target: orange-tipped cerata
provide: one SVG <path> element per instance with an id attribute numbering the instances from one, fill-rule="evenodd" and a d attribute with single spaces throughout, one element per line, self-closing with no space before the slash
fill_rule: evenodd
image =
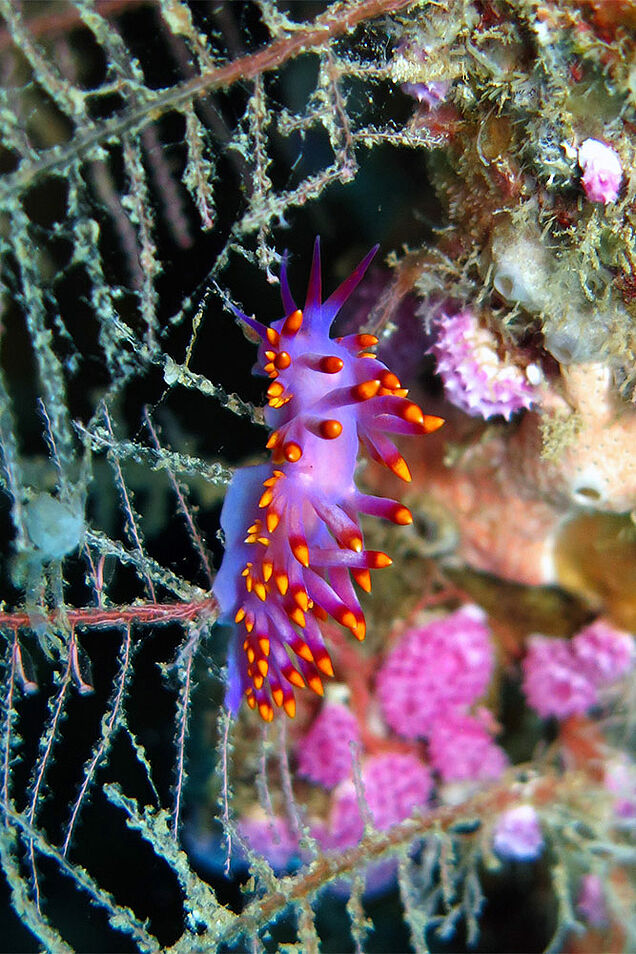
<path id="1" fill-rule="evenodd" d="M 322 438 L 328 440 L 332 440 L 337 438 L 341 435 L 343 428 L 341 423 L 336 419 L 325 419 L 319 425 L 319 433 Z"/>
<path id="2" fill-rule="evenodd" d="M 372 589 L 372 573 L 391 565 L 391 558 L 382 551 L 367 549 L 359 520 L 360 512 L 387 519 L 403 528 L 414 522 L 410 509 L 401 502 L 361 493 L 355 485 L 355 467 L 360 445 L 405 482 L 412 478 L 396 440 L 435 431 L 443 422 L 410 401 L 398 375 L 383 363 L 393 344 L 387 337 L 379 356 L 373 350 L 379 343 L 377 335 L 361 332 L 333 338 L 329 331 L 342 306 L 362 278 L 374 254 L 373 249 L 335 291 L 323 298 L 319 248 L 316 243 L 303 310 L 296 306 L 283 264 L 280 279 L 284 315 L 269 327 L 246 315 L 238 316 L 253 338 L 259 338 L 259 370 L 268 376 L 264 418 L 271 432 L 266 444 L 272 462 L 235 470 L 220 518 L 227 546 L 224 559 L 213 588 L 224 619 L 233 620 L 237 635 L 231 659 L 227 705 L 235 713 L 241 698 L 268 723 L 277 709 L 292 717 L 296 714 L 295 692 L 307 687 L 322 697 L 324 680 L 335 674 L 325 639 L 341 625 L 360 641 L 366 637 L 366 622 L 359 600 Z"/>

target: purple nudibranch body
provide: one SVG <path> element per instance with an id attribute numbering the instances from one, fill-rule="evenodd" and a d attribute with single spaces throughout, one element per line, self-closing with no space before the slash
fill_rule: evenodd
<path id="1" fill-rule="evenodd" d="M 240 312 L 237 316 L 259 336 L 258 369 L 271 377 L 265 420 L 274 429 L 266 445 L 272 452 L 272 463 L 236 470 L 220 516 L 227 549 L 213 589 L 225 620 L 238 626 L 229 650 L 227 705 L 235 713 L 244 697 L 266 722 L 272 720 L 275 705 L 295 715 L 294 689 L 307 685 L 322 696 L 322 677 L 334 674 L 318 621 L 330 616 L 360 639 L 365 637 L 365 620 L 351 578 L 365 591 L 370 591 L 370 570 L 391 565 L 385 553 L 365 549 L 357 513 L 368 513 L 404 525 L 413 522 L 409 510 L 398 502 L 364 494 L 357 489 L 354 479 L 359 443 L 403 480 L 410 480 L 409 468 L 386 433 L 421 435 L 439 428 L 442 419 L 428 416 L 409 400 L 397 377 L 369 349 L 378 343 L 374 335 L 356 334 L 334 339 L 329 336 L 330 327 L 342 305 L 361 280 L 377 248 L 373 249 L 328 299 L 322 302 L 319 245 L 316 241 L 305 306 L 301 312 L 292 298 L 283 264 L 280 283 L 285 316 L 268 327 Z"/>

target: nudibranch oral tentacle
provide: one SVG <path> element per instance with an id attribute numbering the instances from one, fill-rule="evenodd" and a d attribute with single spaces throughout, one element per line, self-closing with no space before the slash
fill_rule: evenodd
<path id="1" fill-rule="evenodd" d="M 352 580 L 365 592 L 371 592 L 370 571 L 391 565 L 391 558 L 379 551 L 366 550 L 357 514 L 363 512 L 407 526 L 413 520 L 409 510 L 398 501 L 362 494 L 353 482 L 360 441 L 401 479 L 411 480 L 407 464 L 386 434 L 428 434 L 443 424 L 440 418 L 426 415 L 408 397 L 399 380 L 372 352 L 379 339 L 366 333 L 331 339 L 328 332 L 340 308 L 362 279 L 378 247 L 373 248 L 334 293 L 322 303 L 320 247 L 316 240 L 304 308 L 299 309 L 290 291 L 284 258 L 280 277 L 284 316 L 269 327 L 237 311 L 236 315 L 260 341 L 256 371 L 270 377 L 264 419 L 273 430 L 267 443 L 272 463 L 236 470 L 228 490 L 220 518 L 225 537 L 225 554 L 213 588 L 225 621 L 237 627 L 229 651 L 226 705 L 235 714 L 243 698 L 267 722 L 273 720 L 275 707 L 295 715 L 295 688 L 307 687 L 322 696 L 324 679 L 333 676 L 333 667 L 319 624 L 329 616 L 362 641 L 367 626 Z"/>

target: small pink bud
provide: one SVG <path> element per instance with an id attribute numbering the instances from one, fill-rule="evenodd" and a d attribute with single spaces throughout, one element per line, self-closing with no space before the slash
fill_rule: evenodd
<path id="1" fill-rule="evenodd" d="M 591 926 L 599 928 L 608 927 L 608 912 L 603 881 L 598 875 L 589 873 L 583 876 L 577 901 L 577 911 Z"/>
<path id="2" fill-rule="evenodd" d="M 445 81 L 432 81 L 428 83 L 414 82 L 409 82 L 402 84 L 401 88 L 403 92 L 412 96 L 420 103 L 430 110 L 438 106 L 445 98 L 450 87 L 450 83 Z"/>
<path id="3" fill-rule="evenodd" d="M 498 819 L 493 836 L 493 845 L 496 852 L 503 858 L 515 860 L 532 860 L 537 858 L 542 852 L 544 845 L 539 819 L 535 810 L 531 805 L 522 804 L 503 813 Z"/>
<path id="4" fill-rule="evenodd" d="M 620 158 L 616 151 L 604 143 L 594 139 L 586 139 L 578 149 L 578 163 L 583 173 L 582 184 L 587 198 L 591 201 L 607 204 L 615 201 L 619 192 L 623 176 Z"/>

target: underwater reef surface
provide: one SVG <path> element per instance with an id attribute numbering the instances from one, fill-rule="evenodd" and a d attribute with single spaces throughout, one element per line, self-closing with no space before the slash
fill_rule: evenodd
<path id="1" fill-rule="evenodd" d="M 212 2 L 205 0 L 0 0 L 0 678 L 0 787 L 1 951 L 194 951 L 633 952 L 634 948 L 636 525 L 636 13 L 630 0 L 375 0 Z M 322 269 L 311 266 L 315 235 L 321 236 Z"/>

